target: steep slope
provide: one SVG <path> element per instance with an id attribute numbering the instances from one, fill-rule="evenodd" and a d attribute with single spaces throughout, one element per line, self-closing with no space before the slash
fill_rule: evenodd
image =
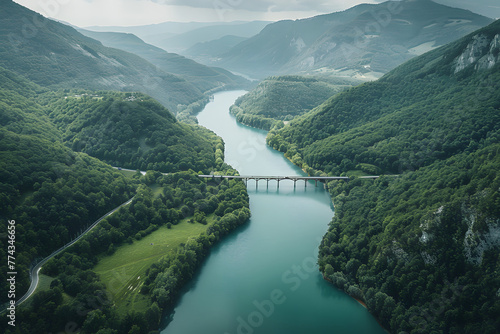
<path id="1" fill-rule="evenodd" d="M 219 68 L 208 67 L 192 60 L 176 54 L 167 52 L 152 45 L 146 43 L 134 35 L 122 33 L 118 33 L 94 32 L 81 29 L 80 32 L 86 36 L 93 38 L 100 41 L 106 46 L 120 49 L 137 55 L 145 59 L 163 71 L 181 76 L 190 82 L 198 89 L 205 94 L 218 89 L 242 88 L 249 84 L 247 80 L 241 77 L 237 76 L 226 70 Z"/>
<path id="2" fill-rule="evenodd" d="M 140 93 L 70 90 L 50 91 L 0 66 L 0 218 L 9 229 L 0 240 L 0 255 L 6 259 L 0 266 L 2 281 L 15 275 L 15 286 L 2 284 L 0 302 L 4 308 L 24 295 L 30 283 L 30 269 L 50 254 L 51 259 L 42 265 L 43 282 L 25 304 L 17 305 L 11 319 L 0 324 L 0 331 L 4 333 L 46 333 L 67 331 L 70 326 L 82 333 L 124 332 L 150 332 L 159 328 L 163 311 L 171 310 L 182 288 L 194 275 L 212 246 L 225 235 L 247 221 L 250 215 L 245 184 L 241 181 L 219 182 L 200 178 L 192 169 L 206 173 L 221 167 L 224 174 L 237 173 L 223 162 L 223 143 L 215 134 L 206 129 L 179 123 L 169 111 L 151 98 Z M 120 275 L 119 281 L 98 271 L 96 264 L 121 248 L 137 247 L 148 248 L 126 270 L 122 265 L 110 271 Z M 138 172 L 133 176 L 113 168 L 95 157 L 111 163 L 122 163 L 131 168 L 150 168 L 144 177 Z M 76 243 L 54 256 L 54 252 L 72 241 L 100 217 L 105 217 Z M 156 232 L 155 240 L 167 241 L 161 249 L 139 246 L 151 243 L 142 239 Z M 141 287 L 130 294 L 128 280 Z M 126 201 L 127 204 L 111 215 L 106 214 Z M 130 255 L 119 257 L 130 265 Z M 164 176 L 157 170 L 170 171 Z M 95 323 L 96 313 L 100 323 Z"/>
<path id="3" fill-rule="evenodd" d="M 15 246 L 16 269 L 18 273 L 16 285 L 19 298 L 29 285 L 29 269 L 32 261 L 49 254 L 71 240 L 74 235 L 100 216 L 132 197 L 133 187 L 121 174 L 107 165 L 85 154 L 73 152 L 63 144 L 62 135 L 46 116 L 45 110 L 35 99 L 42 88 L 24 79 L 9 71 L 0 68 L 0 155 L 0 217 L 3 221 L 14 220 L 16 232 Z M 0 243 L 2 247 L 1 255 L 7 258 L 7 238 L 1 238 Z M 2 301 L 7 297 L 7 285 L 1 285 Z M 2 266 L 2 279 L 6 280 L 7 266 L 6 261 Z"/>
<path id="4" fill-rule="evenodd" d="M 198 171 L 210 172 L 215 165 L 215 145 L 208 140 L 209 132 L 199 127 L 188 125 L 178 122 L 170 112 L 156 101 L 140 93 L 126 93 L 104 92 L 97 93 L 81 92 L 72 92 L 68 94 L 59 93 L 51 97 L 51 102 L 47 107 L 51 110 L 49 117 L 63 134 L 63 140 L 75 151 L 84 152 L 110 164 L 132 169 L 151 170 L 166 172 L 186 171 L 190 169 Z"/>
<path id="5" fill-rule="evenodd" d="M 409 0 L 401 2 L 391 1 L 376 5 L 359 5 L 345 11 L 296 21 L 281 21 L 267 26 L 261 33 L 238 45 L 221 57 L 220 65 L 247 74 L 256 74 L 263 76 L 280 73 L 294 73 L 324 68 L 331 70 L 348 70 L 360 74 L 369 74 L 379 76 L 415 56 L 452 41 L 492 22 L 491 19 L 463 10 L 440 5 L 428 0 Z"/>
<path id="6" fill-rule="evenodd" d="M 376 82 L 365 84 L 342 93 L 280 130 L 271 132 L 268 138 L 270 145 L 287 151 L 287 156 L 310 173 L 349 174 L 390 172 L 400 174 L 399 178 L 383 177 L 376 181 L 358 179 L 345 183 L 330 183 L 329 187 L 336 209 L 336 214 L 321 244 L 319 262 L 325 277 L 354 297 L 364 300 L 368 308 L 386 328 L 395 333 L 497 333 L 500 329 L 500 280 L 497 274 L 500 269 L 500 179 L 497 172 L 500 167 L 500 20 L 455 42 L 411 60 L 392 71 Z"/>
<path id="7" fill-rule="evenodd" d="M 382 170 L 393 173 L 422 166 L 463 151 L 473 142 L 479 142 L 497 129 L 496 98 L 498 93 L 495 78 L 498 61 L 498 40 L 495 30 L 499 25 L 498 21 L 486 29 L 457 42 L 419 57 L 394 70 L 376 82 L 364 84 L 329 100 L 302 118 L 292 122 L 275 136 L 271 135 L 269 139 L 272 144 L 282 138 L 301 152 L 306 162 L 313 168 L 322 167 L 326 172 L 339 173 L 352 169 L 359 163 L 373 164 Z M 330 167 L 324 169 L 327 160 Z"/>
<path id="8" fill-rule="evenodd" d="M 22 75 L 40 85 L 51 87 L 76 88 L 83 88 L 97 90 L 103 89 L 123 91 L 141 91 L 156 98 L 175 113 L 179 104 L 188 105 L 203 98 L 202 92 L 183 78 L 163 71 L 138 56 L 119 50 L 105 47 L 99 42 L 84 36 L 71 27 L 49 20 L 11 1 L 0 3 L 0 36 L 6 43 L 0 43 L 0 65 Z"/>
<path id="9" fill-rule="evenodd" d="M 352 79 L 344 78 L 331 78 L 319 76 L 278 76 L 276 77 L 270 77 L 263 81 L 254 89 L 238 99 L 231 108 L 230 112 L 235 115 L 238 121 L 244 124 L 262 129 L 269 130 L 276 124 L 282 124 L 291 120 L 309 111 L 320 104 L 333 95 L 360 83 Z"/>

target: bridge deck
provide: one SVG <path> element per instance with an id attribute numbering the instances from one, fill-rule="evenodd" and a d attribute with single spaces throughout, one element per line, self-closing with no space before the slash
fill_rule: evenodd
<path id="1" fill-rule="evenodd" d="M 262 176 L 240 175 L 233 176 L 227 175 L 199 175 L 199 177 L 206 178 L 219 178 L 236 179 L 269 180 L 278 180 L 276 179 L 283 180 L 348 180 L 350 177 L 332 176 L 334 177 L 312 176 Z"/>
<path id="2" fill-rule="evenodd" d="M 289 180 L 293 181 L 295 185 L 298 180 L 303 180 L 306 187 L 309 180 L 315 181 L 316 187 L 318 182 L 324 182 L 332 180 L 349 180 L 349 177 L 335 176 L 331 177 L 319 176 L 263 176 L 241 175 L 230 176 L 228 175 L 199 175 L 199 177 L 206 178 L 231 179 L 243 179 L 246 183 L 250 180 L 255 180 L 257 186 L 260 180 L 265 180 L 269 185 L 269 181 L 276 181 L 279 189 L 279 182 L 285 180 Z"/>
<path id="3" fill-rule="evenodd" d="M 298 180 L 303 180 L 306 187 L 309 180 L 314 181 L 317 187 L 318 182 L 324 182 L 332 180 L 342 180 L 346 181 L 350 180 L 350 177 L 342 176 L 263 176 L 241 175 L 198 175 L 199 177 L 203 178 L 226 179 L 243 179 L 246 183 L 250 180 L 255 180 L 257 186 L 260 180 L 265 180 L 269 185 L 269 181 L 273 180 L 277 182 L 278 189 L 280 181 L 287 180 L 293 181 L 295 185 Z M 380 177 L 375 175 L 373 176 L 361 176 L 356 178 L 367 179 L 376 179 Z M 390 176 L 398 176 L 396 175 L 387 175 Z"/>

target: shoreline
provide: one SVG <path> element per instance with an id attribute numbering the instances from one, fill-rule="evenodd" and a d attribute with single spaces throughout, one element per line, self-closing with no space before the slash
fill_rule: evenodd
<path id="1" fill-rule="evenodd" d="M 333 284 L 332 280 L 328 279 L 325 275 L 324 273 L 321 273 L 324 280 L 332 284 L 333 286 L 347 294 L 350 297 L 356 301 L 364 307 L 374 318 L 382 329 L 388 333 L 391 333 L 385 328 L 384 328 L 378 319 L 370 312 L 369 311 L 365 302 L 358 298 L 354 297 L 350 295 L 342 289 L 338 288 L 335 284 Z"/>

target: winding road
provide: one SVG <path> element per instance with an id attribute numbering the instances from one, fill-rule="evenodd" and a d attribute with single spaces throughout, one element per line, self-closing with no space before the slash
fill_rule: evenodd
<path id="1" fill-rule="evenodd" d="M 104 215 L 97 220 L 91 225 L 81 234 L 75 239 L 52 253 L 41 261 L 35 266 L 31 269 L 30 274 L 31 283 L 29 288 L 25 295 L 19 299 L 16 303 L 16 307 L 18 306 L 28 299 L 35 291 L 37 287 L 39 280 L 39 272 L 44 264 L 54 257 L 80 240 L 84 236 L 89 232 L 96 226 L 105 218 L 111 215 L 122 207 L 127 205 L 131 203 L 135 196 L 129 200 Z"/>
<path id="2" fill-rule="evenodd" d="M 39 272 L 44 264 L 54 257 L 62 252 L 77 242 L 96 226 L 105 218 L 111 215 L 122 207 L 131 203 L 135 196 L 131 198 L 131 199 L 110 211 L 98 219 L 76 238 L 52 253 L 37 264 L 30 270 L 30 277 L 31 283 L 28 290 L 16 303 L 16 307 L 20 305 L 30 297 L 35 291 L 39 282 Z M 199 177 L 206 178 L 225 178 L 254 179 L 257 181 L 259 179 L 289 179 L 293 180 L 302 179 L 306 181 L 310 179 L 323 181 L 333 179 L 350 179 L 347 177 L 305 177 L 301 176 L 287 177 L 273 177 L 241 176 L 199 175 Z M 125 169 L 118 167 L 112 167 L 119 170 L 133 171 L 134 170 Z M 377 178 L 380 176 L 366 176 L 361 178 Z M 141 171 L 141 174 L 145 175 L 145 171 Z M 4 310 L 4 307 L 2 312 L 6 311 L 6 306 Z M 167 175 L 169 173 L 161 173 Z M 389 176 L 395 176 L 394 174 Z"/>

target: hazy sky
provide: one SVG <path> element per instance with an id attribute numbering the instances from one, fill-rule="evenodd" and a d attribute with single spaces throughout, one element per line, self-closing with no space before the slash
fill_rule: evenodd
<path id="1" fill-rule="evenodd" d="M 97 25 L 117 25 L 122 26 L 143 25 L 168 21 L 181 22 L 201 21 L 208 22 L 246 20 L 267 20 L 272 21 L 284 19 L 293 19 L 309 17 L 320 14 L 329 13 L 346 9 L 361 3 L 381 3 L 381 0 L 242 0 L 13 0 L 16 2 L 46 16 L 68 22 L 81 27 Z M 456 7 L 465 8 L 490 17 L 500 17 L 500 0 L 435 0 L 438 2 Z"/>

